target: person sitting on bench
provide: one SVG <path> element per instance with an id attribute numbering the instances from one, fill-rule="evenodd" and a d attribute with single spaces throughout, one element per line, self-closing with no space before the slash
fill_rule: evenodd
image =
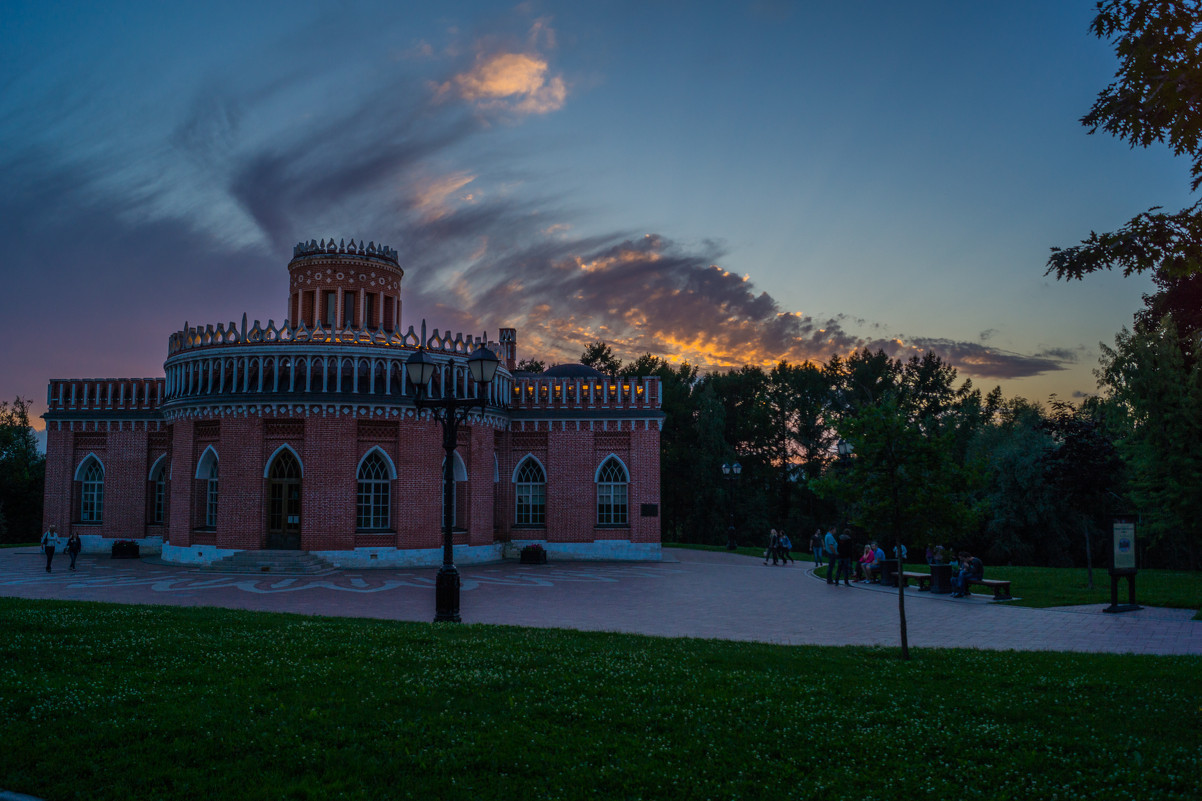
<path id="1" fill-rule="evenodd" d="M 966 597 L 969 593 L 970 580 L 981 579 L 983 575 L 983 564 L 981 560 L 965 551 L 961 551 L 959 555 L 960 570 L 952 582 L 958 589 L 952 596 L 957 598 Z"/>

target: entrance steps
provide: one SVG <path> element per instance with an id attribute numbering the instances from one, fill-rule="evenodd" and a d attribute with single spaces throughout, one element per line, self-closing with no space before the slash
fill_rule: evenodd
<path id="1" fill-rule="evenodd" d="M 316 575 L 330 572 L 335 569 L 330 563 L 308 552 L 293 550 L 245 550 L 203 566 L 203 570 L 216 572 L 233 573 L 304 575 Z"/>

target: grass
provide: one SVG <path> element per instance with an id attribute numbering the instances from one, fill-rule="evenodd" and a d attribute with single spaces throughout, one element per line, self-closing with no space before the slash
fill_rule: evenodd
<path id="1" fill-rule="evenodd" d="M 760 798 L 1157 799 L 1194 798 L 1202 768 L 1202 658 L 925 649 L 911 662 L 900 662 L 894 649 L 801 647 L 473 625 L 457 626 L 230 611 L 0 598 L 0 737 L 6 746 L 0 788 L 49 798 L 292 799 Z"/>
<path id="2" fill-rule="evenodd" d="M 1010 604 L 1038 608 L 1061 606 L 1110 604 L 1110 576 L 1105 567 L 1093 570 L 1094 589 L 1089 590 L 1086 568 L 1055 568 L 1015 566 L 986 566 L 985 578 L 1011 580 L 1013 594 L 1019 597 Z M 1136 577 L 1136 598 L 1139 605 L 1197 610 L 1194 620 L 1202 621 L 1202 572 L 1159 570 L 1148 569 L 1139 571 Z M 723 546 L 665 543 L 665 547 L 725 551 Z M 764 548 L 741 547 L 734 553 L 763 559 Z M 795 550 L 793 556 L 799 563 L 812 563 L 812 556 Z M 1127 584 L 1124 578 L 1119 585 L 1121 604 L 1127 600 Z M 928 569 L 922 564 L 907 563 L 907 569 L 924 572 Z M 978 588 L 978 593 L 991 594 Z"/>

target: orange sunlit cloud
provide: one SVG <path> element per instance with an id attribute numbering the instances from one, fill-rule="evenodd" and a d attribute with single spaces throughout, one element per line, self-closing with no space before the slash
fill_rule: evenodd
<path id="1" fill-rule="evenodd" d="M 450 200 L 455 193 L 475 180 L 477 176 L 462 172 L 434 178 L 421 183 L 413 190 L 412 205 L 420 214 L 423 222 L 431 222 L 451 214 L 454 210 Z M 475 197 L 469 193 L 458 198 L 465 202 L 471 202 Z"/>
<path id="2" fill-rule="evenodd" d="M 566 100 L 567 88 L 561 76 L 548 76 L 548 62 L 537 55 L 507 52 L 478 57 L 472 69 L 453 78 L 439 87 L 438 96 L 452 94 L 472 103 L 479 109 L 502 110 L 523 114 L 545 114 L 560 109 Z"/>
<path id="3" fill-rule="evenodd" d="M 894 358 L 908 358 L 918 351 L 933 350 L 967 376 L 990 378 L 1020 377 L 1062 370 L 1073 354 L 1052 353 L 1029 355 L 1010 353 L 976 343 L 903 336 L 872 337 L 856 333 L 847 326 L 863 327 L 864 322 L 837 316 L 818 320 L 799 311 L 785 310 L 767 292 L 757 291 L 749 278 L 718 266 L 722 253 L 691 253 L 658 235 L 588 244 L 564 239 L 542 240 L 535 250 L 497 251 L 496 258 L 484 259 L 467 272 L 476 290 L 464 307 L 472 315 L 490 320 L 489 325 L 519 328 L 519 355 L 551 362 L 575 361 L 591 341 L 603 340 L 626 362 L 648 352 L 676 363 L 686 361 L 705 372 L 751 365 L 770 367 L 783 360 L 793 364 L 825 363 L 833 356 L 847 357 L 859 349 L 882 350 Z"/>

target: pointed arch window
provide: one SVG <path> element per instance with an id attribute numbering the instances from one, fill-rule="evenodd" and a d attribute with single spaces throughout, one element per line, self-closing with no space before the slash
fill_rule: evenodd
<path id="1" fill-rule="evenodd" d="M 207 472 L 206 483 L 205 526 L 209 528 L 215 528 L 217 524 L 218 496 L 218 459 L 212 459 Z"/>
<path id="2" fill-rule="evenodd" d="M 165 456 L 161 456 L 155 463 L 150 474 L 150 524 L 159 525 L 164 523 L 166 518 L 167 498 L 167 483 L 169 479 L 169 459 Z"/>
<path id="3" fill-rule="evenodd" d="M 391 472 L 387 463 L 378 451 L 373 451 L 361 462 L 357 478 L 357 528 L 361 530 L 381 530 L 388 529 L 390 524 L 390 500 Z"/>
<path id="4" fill-rule="evenodd" d="M 528 456 L 520 464 L 515 474 L 515 491 L 516 501 L 515 524 L 520 525 L 541 526 L 545 525 L 546 490 L 546 478 L 543 468 L 535 458 Z"/>
<path id="5" fill-rule="evenodd" d="M 466 519 L 466 508 L 460 509 L 461 504 L 466 506 L 467 497 L 466 488 L 466 483 L 468 479 L 465 465 L 458 452 L 454 453 L 453 470 L 454 481 L 451 485 L 451 496 L 450 500 L 451 512 L 451 528 L 456 529 L 460 527 L 461 520 Z M 443 504 L 440 519 L 440 525 L 445 525 L 446 517 L 446 488 L 444 483 L 441 499 Z M 441 468 L 445 470 L 445 457 Z"/>
<path id="6" fill-rule="evenodd" d="M 104 470 L 99 461 L 91 457 L 81 471 L 81 492 L 80 521 L 86 523 L 99 523 L 103 521 L 104 498 Z"/>
<path id="7" fill-rule="evenodd" d="M 524 458 L 513 476 L 514 494 L 517 499 L 517 508 L 512 521 L 520 526 L 547 526 L 547 474 L 543 472 L 542 465 L 533 457 L 529 456 Z"/>
<path id="8" fill-rule="evenodd" d="M 628 525 L 628 475 L 624 466 L 616 457 L 610 456 L 597 471 L 597 521 L 599 525 Z"/>
<path id="9" fill-rule="evenodd" d="M 303 467 L 292 448 L 286 445 L 279 448 L 270 464 L 268 472 L 268 532 L 269 548 L 293 549 L 299 536 L 301 521 L 301 483 L 303 476 Z"/>

